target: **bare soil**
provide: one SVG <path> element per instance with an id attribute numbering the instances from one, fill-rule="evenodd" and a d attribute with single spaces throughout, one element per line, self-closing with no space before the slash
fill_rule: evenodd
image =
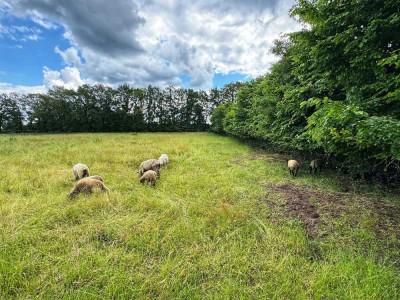
<path id="1" fill-rule="evenodd" d="M 400 239 L 400 206 L 390 202 L 375 198 L 370 198 L 347 193 L 340 192 L 330 193 L 308 187 L 286 183 L 278 185 L 268 185 L 267 187 L 284 195 L 283 214 L 284 217 L 291 218 L 297 218 L 302 222 L 308 234 L 312 237 L 320 235 L 319 228 L 321 224 L 326 224 L 334 218 L 339 218 L 344 215 L 352 215 L 356 217 L 360 209 L 369 210 L 375 215 L 376 223 L 375 221 L 372 229 L 376 234 L 378 238 L 385 238 L 390 235 L 396 235 L 398 242 Z M 264 199 L 267 205 L 272 206 L 271 208 L 280 210 L 277 204 L 267 199 Z"/>

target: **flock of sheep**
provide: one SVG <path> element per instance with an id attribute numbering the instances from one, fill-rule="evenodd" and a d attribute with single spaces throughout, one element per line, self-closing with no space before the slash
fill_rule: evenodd
<path id="1" fill-rule="evenodd" d="M 107 192 L 110 190 L 104 185 L 103 178 L 99 175 L 94 175 L 90 176 L 89 170 L 88 166 L 82 163 L 79 163 L 73 166 L 73 173 L 76 180 L 79 180 L 72 189 L 67 196 L 70 198 L 72 198 L 80 193 L 85 193 L 89 194 L 92 193 L 94 188 L 98 188 L 103 192 Z M 161 166 L 167 166 L 169 159 L 167 154 L 162 154 L 159 159 L 150 159 L 142 162 L 139 168 L 138 173 L 140 177 L 140 183 L 150 183 L 154 188 L 156 180 L 160 177 L 160 172 Z"/>
<path id="2" fill-rule="evenodd" d="M 92 193 L 93 189 L 97 188 L 104 192 L 108 192 L 109 190 L 104 184 L 102 176 L 94 175 L 90 176 L 88 166 L 82 163 L 78 163 L 73 168 L 73 173 L 76 180 L 80 180 L 75 185 L 68 195 L 69 199 L 80 193 Z M 141 162 L 138 172 L 140 177 L 139 182 L 142 183 L 150 183 L 152 187 L 155 187 L 155 182 L 160 176 L 160 170 L 162 166 L 167 166 L 169 159 L 167 154 L 163 154 L 157 159 L 151 159 Z M 300 166 L 299 162 L 296 160 L 288 160 L 288 167 L 290 175 L 296 177 Z M 315 160 L 312 160 L 309 166 L 310 173 L 321 171 L 321 167 L 323 163 L 319 158 Z"/>
<path id="3" fill-rule="evenodd" d="M 300 167 L 300 165 L 298 161 L 294 160 L 288 160 L 288 167 L 290 175 L 294 176 L 295 178 Z M 323 162 L 323 161 L 319 159 L 315 159 L 317 160 L 312 160 L 309 166 L 309 170 L 312 175 L 313 171 L 315 175 L 319 170 L 320 173 Z"/>

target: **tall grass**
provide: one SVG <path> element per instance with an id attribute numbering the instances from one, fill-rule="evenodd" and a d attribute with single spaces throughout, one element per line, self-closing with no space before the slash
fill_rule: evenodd
<path id="1" fill-rule="evenodd" d="M 141 134 L 2 135 L 0 141 L 0 298 L 9 299 L 296 299 L 400 299 L 399 260 L 397 226 L 391 236 L 378 237 L 374 228 L 378 217 L 371 208 L 365 207 L 357 199 L 364 197 L 351 192 L 347 213 L 336 218 L 327 217 L 325 226 L 320 227 L 328 233 L 315 238 L 309 237 L 300 221 L 282 214 L 284 203 L 283 195 L 272 188 L 270 184 L 294 183 L 334 193 L 341 187 L 334 174 L 328 172 L 317 177 L 301 173 L 297 179 L 290 178 L 283 161 L 270 154 L 254 150 L 233 139 L 205 133 Z M 110 194 L 81 195 L 72 200 L 65 197 L 75 183 L 71 167 L 78 162 L 87 163 L 92 174 L 102 175 Z M 141 161 L 150 158 L 158 158 L 161 153 L 168 153 L 171 162 L 162 172 L 155 189 L 139 183 L 136 172 Z M 264 198 L 276 203 L 277 211 L 265 203 Z M 397 197 L 387 196 L 385 201 L 396 203 Z"/>

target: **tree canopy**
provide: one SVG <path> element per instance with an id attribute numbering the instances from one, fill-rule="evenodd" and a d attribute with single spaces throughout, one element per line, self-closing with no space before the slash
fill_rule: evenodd
<path id="1" fill-rule="evenodd" d="M 370 0 L 353 1 L 349 0 L 332 1 L 328 0 L 302 0 L 290 11 L 293 17 L 304 24 L 303 30 L 286 35 L 276 42 L 272 52 L 281 57 L 268 74 L 243 85 L 239 91 L 233 104 L 218 108 L 212 118 L 212 128 L 241 137 L 258 139 L 278 149 L 312 155 L 329 157 L 337 167 L 356 176 L 368 177 L 379 176 L 385 180 L 399 180 L 400 168 L 400 46 L 400 7 L 395 0 L 382 1 Z"/>
<path id="2" fill-rule="evenodd" d="M 183 89 L 170 86 L 163 89 L 150 85 L 146 88 L 135 88 L 126 84 L 113 88 L 99 84 L 95 85 L 82 85 L 76 91 L 59 87 L 54 88 L 43 94 L 33 94 L 23 95 L 14 93 L 8 94 L 0 94 L 0 132 L 94 132 L 186 131 L 204 131 L 210 128 L 209 120 L 212 112 L 217 105 L 228 101 L 232 101 L 241 83 L 227 84 L 223 89 L 213 89 L 209 91 L 197 91 L 190 89 Z"/>

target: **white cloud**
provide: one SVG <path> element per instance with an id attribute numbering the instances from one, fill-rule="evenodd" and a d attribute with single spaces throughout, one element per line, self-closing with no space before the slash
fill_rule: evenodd
<path id="1" fill-rule="evenodd" d="M 55 49 L 55 52 L 61 56 L 65 64 L 66 64 L 69 66 L 73 66 L 80 67 L 81 65 L 81 59 L 79 55 L 79 53 L 77 49 L 73 47 L 71 47 L 64 51 L 60 50 L 57 46 Z"/>
<path id="2" fill-rule="evenodd" d="M 57 86 L 63 86 L 68 89 L 75 89 L 86 82 L 81 79 L 79 69 L 72 67 L 67 67 L 59 71 L 55 71 L 45 67 L 43 69 L 44 83 L 47 89 Z"/>
<path id="3" fill-rule="evenodd" d="M 16 2 L 7 1 L 10 13 L 20 16 L 30 15 L 33 21 L 45 28 L 52 29 L 56 22 L 65 28 L 64 37 L 70 41 L 72 47 L 65 49 L 55 48 L 67 67 L 59 71 L 44 69 L 45 85 L 50 86 L 59 83 L 74 85 L 81 82 L 93 83 L 97 82 L 111 84 L 131 83 L 137 86 L 156 85 L 182 85 L 180 77 L 185 76 L 191 78 L 190 85 L 196 88 L 212 88 L 212 78 L 216 72 L 225 74 L 237 72 L 254 77 L 265 73 L 276 59 L 269 51 L 274 41 L 282 33 L 300 30 L 300 25 L 289 18 L 288 12 L 294 1 L 276 0 L 267 1 L 253 0 L 244 1 L 238 0 L 227 1 L 211 0 L 198 1 L 158 0 L 122 0 L 118 1 L 100 0 L 74 1 L 42 0 L 20 0 Z"/>
<path id="4" fill-rule="evenodd" d="M 33 12 L 31 17 L 32 21 L 33 21 L 37 24 L 38 24 L 46 29 L 54 29 L 58 28 L 57 24 L 56 24 L 50 20 L 47 19 L 42 16 L 38 13 L 37 12 Z"/>
<path id="5" fill-rule="evenodd" d="M 11 26 L 7 27 L 3 25 L 0 24 L 0 37 L 4 37 L 9 38 L 14 41 L 23 42 L 29 40 L 34 41 L 38 41 L 40 38 L 41 30 L 37 28 L 33 27 L 34 28 L 30 28 L 26 26 Z"/>
<path id="6" fill-rule="evenodd" d="M 8 83 L 2 82 L 0 82 L 0 93 L 11 93 L 15 92 L 23 94 L 36 93 L 45 93 L 47 88 L 43 85 L 39 86 L 31 86 L 13 85 Z"/>

